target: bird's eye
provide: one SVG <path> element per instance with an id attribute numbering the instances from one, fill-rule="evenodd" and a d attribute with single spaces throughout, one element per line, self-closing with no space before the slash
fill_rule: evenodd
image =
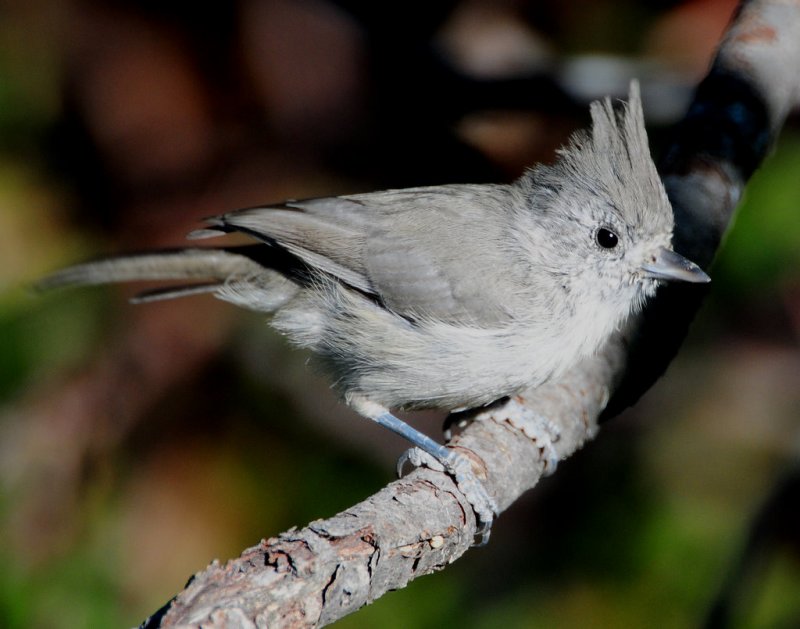
<path id="1" fill-rule="evenodd" d="M 606 227 L 602 227 L 597 230 L 595 237 L 597 244 L 601 247 L 607 249 L 613 249 L 618 245 L 619 239 L 618 235 Z"/>

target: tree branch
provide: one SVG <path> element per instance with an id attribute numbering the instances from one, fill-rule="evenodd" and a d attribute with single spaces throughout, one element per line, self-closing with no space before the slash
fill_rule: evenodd
<path id="1" fill-rule="evenodd" d="M 194 577 L 185 589 L 147 621 L 144 626 L 174 626 L 309 627 L 326 625 L 422 575 L 443 569 L 469 549 L 476 525 L 472 509 L 447 475 L 419 468 L 343 513 L 261 542 L 224 565 L 215 563 Z M 687 116 L 677 129 L 663 161 L 662 174 L 676 214 L 675 249 L 706 267 L 710 264 L 748 178 L 766 155 L 800 91 L 800 0 L 755 0 L 743 2 L 723 40 L 709 74 L 699 86 Z M 610 341 L 601 353 L 578 366 L 558 382 L 547 384 L 501 406 L 485 412 L 450 443 L 469 457 L 502 511 L 538 482 L 547 466 L 548 447 L 515 428 L 513 417 L 522 404 L 556 425 L 561 435 L 553 444 L 559 459 L 568 457 L 596 434 L 601 411 L 608 417 L 639 397 L 667 367 L 706 291 L 694 285 L 664 287 L 643 315 Z"/>

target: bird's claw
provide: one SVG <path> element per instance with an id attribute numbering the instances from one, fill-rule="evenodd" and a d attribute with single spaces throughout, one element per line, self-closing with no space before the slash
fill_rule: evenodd
<path id="1" fill-rule="evenodd" d="M 447 473 L 453 478 L 458 488 L 471 506 L 476 516 L 476 530 L 474 546 L 482 546 L 488 543 L 494 518 L 498 511 L 496 503 L 486 490 L 485 486 L 476 476 L 471 463 L 467 457 L 453 450 L 448 450 L 446 457 L 442 460 L 418 448 L 414 447 L 406 451 L 400 458 L 397 466 L 398 476 L 402 476 L 403 469 L 407 463 L 415 467 L 423 466 L 433 470 Z"/>
<path id="2" fill-rule="evenodd" d="M 546 417 L 534 411 L 515 399 L 512 399 L 507 405 L 501 415 L 510 425 L 521 432 L 540 447 L 545 461 L 544 474 L 549 475 L 554 473 L 561 458 L 555 446 L 561 437 L 561 432 L 558 426 Z"/>

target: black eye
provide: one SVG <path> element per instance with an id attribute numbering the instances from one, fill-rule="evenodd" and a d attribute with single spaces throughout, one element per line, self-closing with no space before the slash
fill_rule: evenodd
<path id="1" fill-rule="evenodd" d="M 619 239 L 616 233 L 607 228 L 603 227 L 597 230 L 595 238 L 598 245 L 606 249 L 612 249 L 617 246 Z"/>

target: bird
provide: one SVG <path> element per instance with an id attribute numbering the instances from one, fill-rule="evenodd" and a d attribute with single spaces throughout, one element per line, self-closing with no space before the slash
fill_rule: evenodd
<path id="1" fill-rule="evenodd" d="M 575 132 L 550 164 L 537 164 L 509 184 L 451 184 L 299 200 L 239 210 L 206 219 L 205 226 L 188 234 L 190 240 L 207 242 L 235 232 L 253 240 L 245 245 L 196 246 L 112 257 L 61 269 L 40 282 L 43 288 L 140 280 L 160 280 L 178 282 L 139 294 L 133 301 L 144 302 L 208 293 L 232 304 L 271 315 L 270 324 L 296 346 L 312 350 L 346 405 L 404 437 L 453 476 L 474 509 L 485 541 L 497 508 L 464 457 L 395 417 L 398 409 L 443 409 L 447 411 L 476 408 L 552 380 L 594 352 L 667 281 L 709 282 L 705 271 L 672 249 L 673 212 L 649 150 L 638 83 L 633 81 L 627 102 L 615 107 L 609 97 L 590 104 L 591 128 Z"/>

